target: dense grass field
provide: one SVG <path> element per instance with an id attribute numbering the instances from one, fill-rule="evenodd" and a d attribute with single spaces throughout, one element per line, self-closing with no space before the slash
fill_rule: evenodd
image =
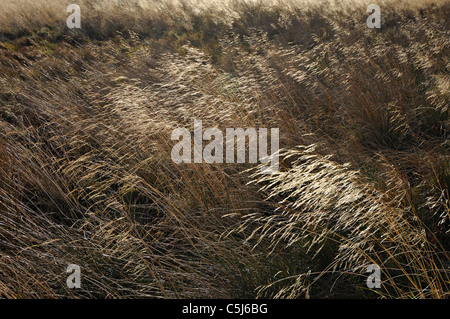
<path id="1" fill-rule="evenodd" d="M 376 1 L 381 8 L 382 28 L 369 29 L 366 23 L 368 1 L 294 1 L 177 1 L 135 0 L 113 1 L 78 0 L 81 10 L 81 29 L 67 28 L 67 6 L 74 1 L 0 0 L 0 298 L 450 298 L 450 141 L 449 101 L 450 79 L 450 1 Z M 171 157 L 173 129 L 183 127 L 192 130 L 194 119 L 203 120 L 203 127 L 231 128 L 280 128 L 280 169 L 276 174 L 262 175 L 257 164 L 175 164 Z M 70 289 L 66 284 L 68 264 L 81 266 L 82 288 Z M 366 281 L 371 263 L 381 268 L 381 288 L 368 289 Z"/>

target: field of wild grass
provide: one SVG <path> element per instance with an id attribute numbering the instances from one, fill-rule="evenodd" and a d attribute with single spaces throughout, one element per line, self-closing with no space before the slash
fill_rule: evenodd
<path id="1" fill-rule="evenodd" d="M 382 29 L 369 29 L 366 24 L 368 1 L 249 1 L 160 1 L 142 0 L 106 1 L 80 0 L 82 29 L 67 29 L 67 1 L 0 0 L 0 297 L 11 298 L 374 298 L 450 298 L 450 196 L 449 89 L 450 1 L 381 1 Z M 280 129 L 280 172 L 262 176 L 256 164 L 175 164 L 171 159 L 171 131 L 182 126 L 192 130 L 194 118 L 202 120 L 204 127 L 271 127 Z M 82 289 L 68 289 L 66 265 L 79 264 L 82 274 Z M 370 263 L 381 266 L 382 289 L 368 289 L 366 282 Z"/>

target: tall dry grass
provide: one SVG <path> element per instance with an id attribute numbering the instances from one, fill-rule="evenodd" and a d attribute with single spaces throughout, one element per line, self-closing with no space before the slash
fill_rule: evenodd
<path id="1" fill-rule="evenodd" d="M 0 23 L 0 296 L 14 298 L 107 297 L 111 298 L 254 297 L 303 298 L 358 297 L 449 298 L 449 158 L 448 145 L 449 53 L 449 1 L 382 2 L 382 30 L 367 29 L 365 2 L 327 1 L 313 3 L 305 1 L 231 1 L 221 6 L 208 2 L 82 2 L 82 29 L 69 31 L 65 26 L 66 2 L 1 2 Z M 174 164 L 171 159 L 171 130 L 180 127 L 192 128 L 194 119 L 202 119 L 204 127 L 280 127 L 281 169 L 276 175 L 262 176 L 256 168 L 246 164 Z M 65 269 L 70 262 L 82 267 L 82 290 L 67 289 Z M 382 290 L 366 288 L 366 265 L 376 263 L 382 268 Z"/>

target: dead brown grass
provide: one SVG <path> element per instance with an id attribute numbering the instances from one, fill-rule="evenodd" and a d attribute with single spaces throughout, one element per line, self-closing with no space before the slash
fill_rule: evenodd
<path id="1" fill-rule="evenodd" d="M 209 3 L 170 2 L 154 7 L 129 1 L 102 7 L 103 2 L 81 1 L 87 9 L 79 32 L 65 29 L 65 2 L 1 4 L 0 90 L 0 297 L 17 298 L 244 297 L 313 298 L 352 297 L 449 298 L 449 147 L 448 143 L 449 55 L 449 2 L 418 1 L 413 5 L 386 1 L 383 5 L 383 29 L 367 29 L 364 3 L 325 2 L 317 4 L 289 1 L 267 3 L 234 1 L 220 7 Z M 205 164 L 175 165 L 171 159 L 171 130 L 180 127 L 192 128 L 194 118 L 203 120 L 204 127 L 280 127 L 283 165 L 276 175 L 262 176 L 251 165 Z M 382 267 L 383 288 L 378 291 L 365 288 L 366 267 L 373 262 Z M 65 268 L 70 262 L 82 266 L 82 290 L 67 289 Z"/>

